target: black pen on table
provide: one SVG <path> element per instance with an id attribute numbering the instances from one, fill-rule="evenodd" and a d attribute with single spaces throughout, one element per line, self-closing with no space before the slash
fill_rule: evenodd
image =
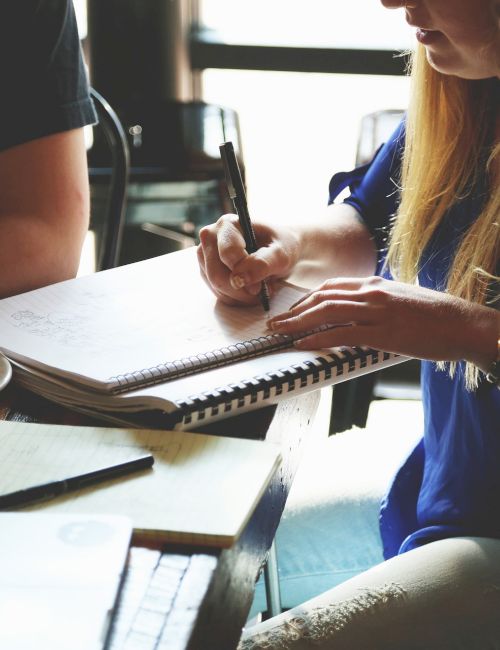
<path id="1" fill-rule="evenodd" d="M 247 253 L 253 253 L 258 249 L 257 242 L 248 209 L 245 190 L 232 142 L 225 142 L 219 146 L 229 195 L 233 202 L 245 240 Z M 261 303 L 265 311 L 269 311 L 270 307 L 269 291 L 265 279 L 261 284 L 260 297 Z"/>
<path id="2" fill-rule="evenodd" d="M 98 469 L 93 471 L 63 479 L 33 486 L 0 496 L 0 510 L 27 505 L 32 502 L 36 502 L 52 498 L 92 485 L 108 480 L 124 476 L 134 472 L 152 467 L 155 458 L 150 454 L 146 454 L 128 461 Z"/>

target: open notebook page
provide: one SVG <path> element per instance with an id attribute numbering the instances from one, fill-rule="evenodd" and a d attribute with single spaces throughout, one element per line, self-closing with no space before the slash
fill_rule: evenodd
<path id="1" fill-rule="evenodd" d="M 230 307 L 217 301 L 200 276 L 193 248 L 142 262 L 56 284 L 0 301 L 0 347 L 6 354 L 27 364 L 72 373 L 104 382 L 117 375 L 132 373 L 184 357 L 202 354 L 235 343 L 269 334 L 265 324 L 269 316 L 285 310 L 305 292 L 300 288 L 285 284 L 271 300 L 271 313 L 265 313 L 260 305 L 248 308 Z"/>
<path id="2" fill-rule="evenodd" d="M 226 547 L 236 540 L 280 463 L 279 447 L 271 443 L 182 432 L 83 427 L 0 422 L 0 443 L 4 460 L 0 477 L 0 495 L 36 484 L 72 476 L 143 454 L 150 451 L 156 459 L 153 468 L 97 484 L 23 509 L 53 512 L 120 514 L 131 518 L 135 530 L 152 542 L 179 541 Z"/>

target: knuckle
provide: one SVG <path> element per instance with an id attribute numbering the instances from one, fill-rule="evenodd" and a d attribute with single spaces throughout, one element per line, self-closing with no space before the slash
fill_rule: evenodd
<path id="1" fill-rule="evenodd" d="M 225 224 L 231 220 L 232 215 L 229 213 L 225 213 L 218 218 L 215 224 L 218 227 L 224 226 Z"/>
<path id="2" fill-rule="evenodd" d="M 261 257 L 257 256 L 252 256 L 248 258 L 250 263 L 251 260 L 252 269 L 251 267 L 251 274 L 254 279 L 257 280 L 264 278 L 266 278 L 269 274 L 270 269 L 269 262 Z"/>
<path id="3" fill-rule="evenodd" d="M 241 260 L 244 253 L 240 247 L 236 245 L 231 243 L 227 243 L 224 247 L 221 247 L 220 254 L 221 261 L 226 265 L 229 269 L 234 270 L 236 266 Z"/>
<path id="4" fill-rule="evenodd" d="M 324 292 L 329 290 L 333 290 L 338 282 L 336 279 L 327 279 L 319 285 L 318 290 L 318 292 Z"/>
<path id="5" fill-rule="evenodd" d="M 205 226 L 201 228 L 199 232 L 199 236 L 200 244 L 203 246 L 207 244 L 211 236 L 211 226 Z"/>
<path id="6" fill-rule="evenodd" d="M 320 290 L 316 292 L 312 295 L 312 302 L 321 306 L 322 310 L 327 306 L 331 306 L 332 301 L 329 297 L 329 293 L 325 288 L 324 290 Z"/>
<path id="7" fill-rule="evenodd" d="M 239 229 L 239 220 L 237 215 L 231 213 L 227 213 L 220 216 L 218 220 L 216 221 L 215 226 L 218 230 L 225 230 L 235 227 Z"/>
<path id="8" fill-rule="evenodd" d="M 387 291 L 382 288 L 373 288 L 369 293 L 370 298 L 376 303 L 385 304 L 389 301 L 390 297 Z"/>
<path id="9" fill-rule="evenodd" d="M 329 299 L 325 299 L 321 307 L 323 312 L 327 313 L 333 311 L 337 305 L 337 303 L 333 300 Z"/>
<path id="10" fill-rule="evenodd" d="M 291 268 L 292 264 L 290 255 L 288 251 L 281 246 L 275 246 L 273 251 L 274 255 L 274 260 L 275 268 L 282 270 L 285 272 Z"/>

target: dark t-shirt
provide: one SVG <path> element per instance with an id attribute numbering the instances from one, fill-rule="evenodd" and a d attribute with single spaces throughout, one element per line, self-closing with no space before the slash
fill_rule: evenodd
<path id="1" fill-rule="evenodd" d="M 72 0 L 6 0 L 2 5 L 2 15 L 0 23 L 0 79 L 2 88 L 0 106 L 0 151 L 14 146 L 41 137 L 95 123 L 96 117 L 93 105 L 88 93 L 87 77 L 82 58 Z"/>

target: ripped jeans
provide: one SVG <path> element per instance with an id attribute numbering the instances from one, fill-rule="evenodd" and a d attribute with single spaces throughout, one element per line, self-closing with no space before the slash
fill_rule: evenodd
<path id="1" fill-rule="evenodd" d="M 267 621 L 245 630 L 237 650 L 500 650 L 500 539 L 462 537 L 436 541 L 383 562 L 299 606 Z"/>

